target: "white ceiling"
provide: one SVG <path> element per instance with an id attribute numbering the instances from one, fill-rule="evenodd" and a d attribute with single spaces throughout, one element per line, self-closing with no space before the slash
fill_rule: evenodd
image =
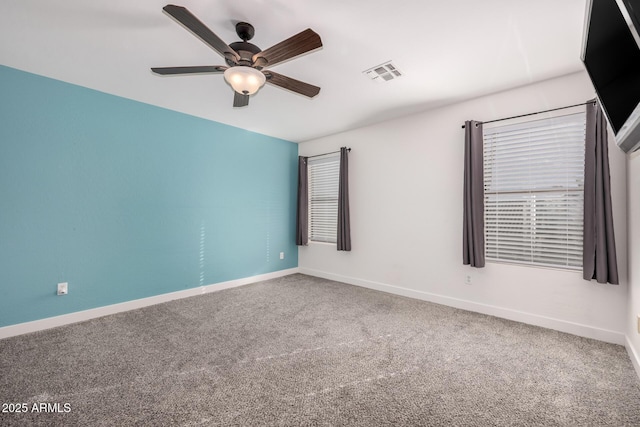
<path id="1" fill-rule="evenodd" d="M 397 0 L 177 0 L 229 44 L 238 40 L 233 26 L 239 21 L 252 22 L 257 33 L 251 42 L 264 49 L 309 27 L 321 36 L 324 48 L 274 67 L 274 71 L 322 87 L 320 94 L 312 100 L 268 84 L 252 97 L 248 108 L 232 109 L 233 93 L 221 75 L 156 76 L 148 69 L 153 66 L 224 65 L 222 57 L 161 11 L 169 0 L 0 0 L 0 64 L 292 141 L 300 142 L 474 97 L 582 70 L 580 56 L 585 0 Z M 391 59 L 405 76 L 386 83 L 374 83 L 361 72 Z"/>

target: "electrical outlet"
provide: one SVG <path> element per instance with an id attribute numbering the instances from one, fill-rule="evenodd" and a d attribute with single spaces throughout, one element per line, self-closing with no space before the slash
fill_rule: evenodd
<path id="1" fill-rule="evenodd" d="M 466 275 L 465 278 L 465 284 L 470 285 L 472 284 L 472 280 L 471 275 Z"/>
<path id="2" fill-rule="evenodd" d="M 284 258 L 284 252 L 280 252 L 279 256 L 282 261 Z"/>
<path id="3" fill-rule="evenodd" d="M 66 282 L 62 282 L 64 283 L 58 283 L 57 286 L 57 295 L 67 295 L 68 293 L 68 283 Z"/>

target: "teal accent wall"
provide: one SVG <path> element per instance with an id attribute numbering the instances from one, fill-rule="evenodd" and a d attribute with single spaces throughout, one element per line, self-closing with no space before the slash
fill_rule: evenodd
<path id="1" fill-rule="evenodd" d="M 0 68 L 0 327 L 136 299 L 295 267 L 299 264 L 295 242 L 295 209 L 297 185 L 297 144 L 1 66 Z M 57 282 L 69 282 L 69 295 L 55 296 Z M 279 252 L 285 252 L 285 260 L 279 260 Z"/>

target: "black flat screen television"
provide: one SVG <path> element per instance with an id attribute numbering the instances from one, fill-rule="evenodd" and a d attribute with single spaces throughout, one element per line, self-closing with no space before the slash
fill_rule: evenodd
<path id="1" fill-rule="evenodd" d="M 591 79 L 601 106 L 615 135 L 617 144 L 624 152 L 631 152 L 640 149 L 640 0 L 587 0 L 587 6 L 581 59 Z"/>

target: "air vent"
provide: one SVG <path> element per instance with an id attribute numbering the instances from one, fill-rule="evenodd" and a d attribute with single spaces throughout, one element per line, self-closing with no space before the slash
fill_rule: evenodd
<path id="1" fill-rule="evenodd" d="M 367 70 L 363 71 L 363 73 L 372 80 L 377 82 L 381 82 L 390 81 L 402 76 L 402 74 L 392 62 L 388 60 L 388 62 L 378 65 Z"/>

